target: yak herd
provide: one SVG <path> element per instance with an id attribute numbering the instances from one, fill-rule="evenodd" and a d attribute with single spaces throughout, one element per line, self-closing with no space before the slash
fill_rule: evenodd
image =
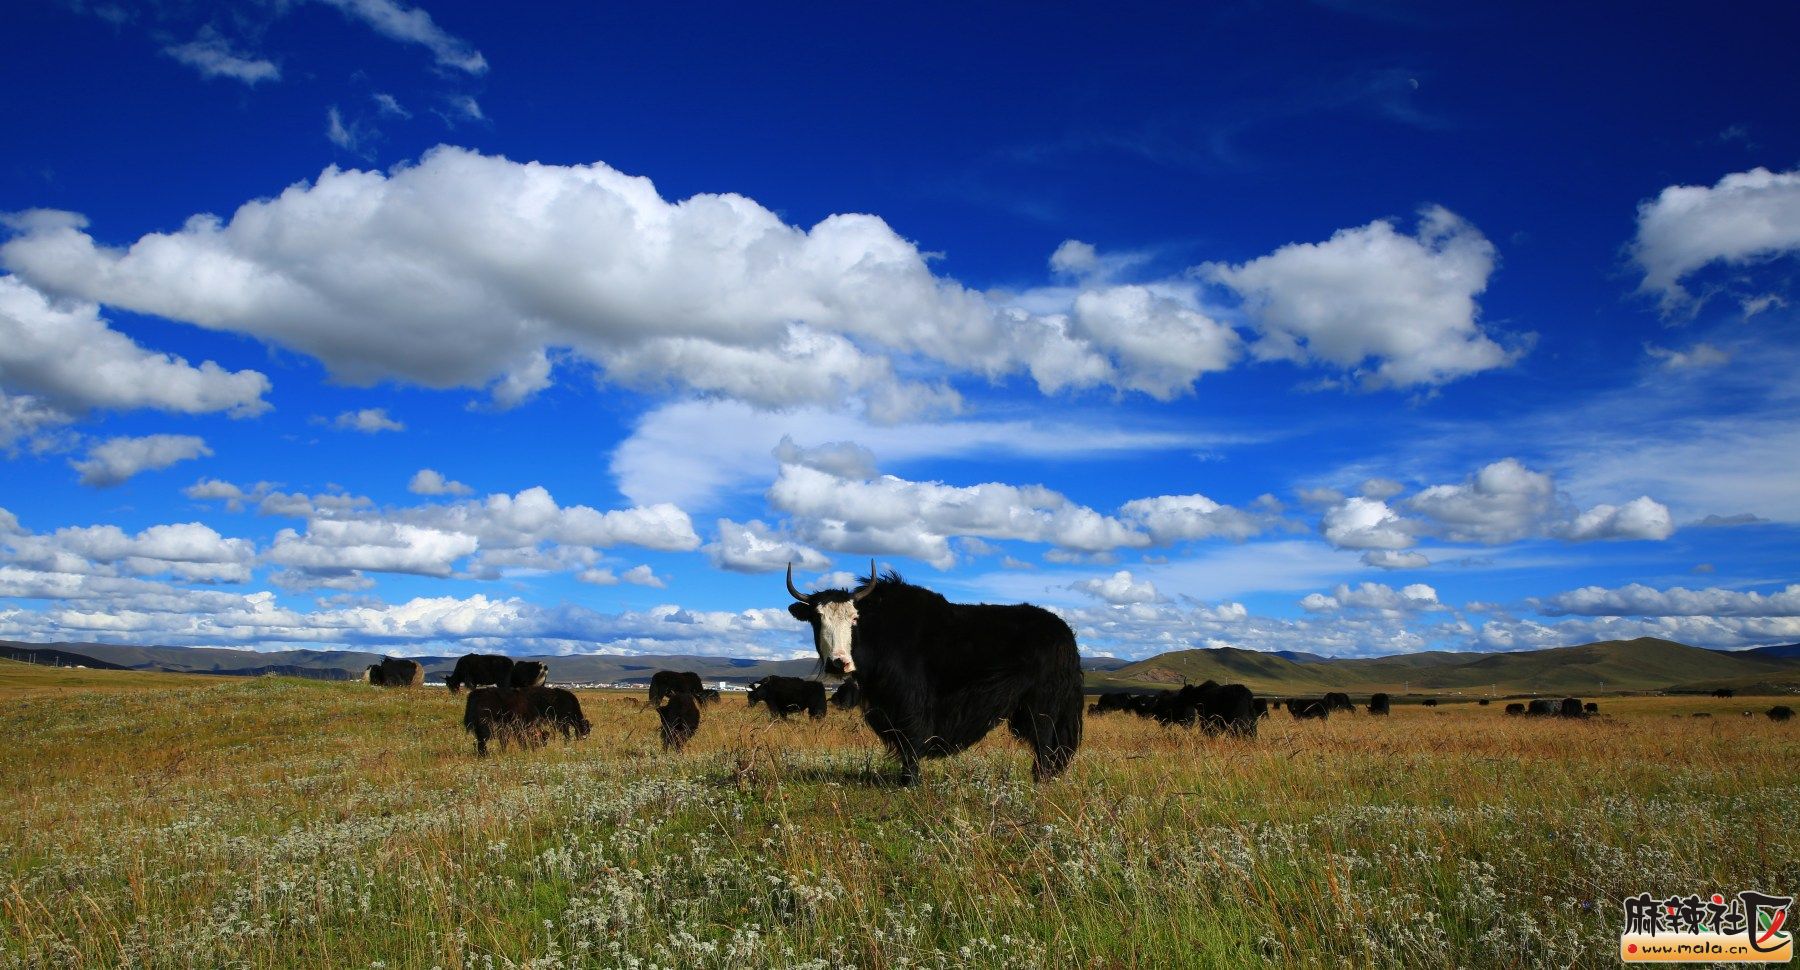
<path id="1" fill-rule="evenodd" d="M 829 706 L 857 711 L 900 765 L 902 785 L 918 784 L 920 759 L 949 756 L 970 747 L 1002 723 L 1034 752 L 1033 776 L 1041 782 L 1064 771 L 1082 738 L 1084 691 L 1074 633 L 1060 617 L 1033 605 L 954 604 L 937 593 L 905 582 L 892 571 L 878 577 L 872 562 L 868 579 L 855 590 L 830 589 L 801 593 L 788 570 L 789 613 L 810 627 L 822 672 L 842 681 L 833 693 L 818 679 L 770 676 L 750 684 L 746 703 L 765 706 L 771 718 L 825 718 Z M 536 746 L 558 732 L 565 738 L 586 737 L 592 729 L 572 691 L 546 685 L 548 671 L 544 663 L 471 653 L 458 660 L 446 683 L 453 694 L 470 687 L 462 722 L 485 757 L 490 739 Z M 1295 720 L 1327 719 L 1335 712 L 1355 713 L 1358 708 L 1344 692 L 1329 692 L 1318 698 L 1258 698 L 1244 685 L 1208 681 L 1153 693 L 1103 693 L 1085 713 L 1129 712 L 1166 726 L 1194 727 L 1208 734 L 1255 738 L 1259 720 L 1284 707 Z M 721 699 L 695 672 L 662 670 L 649 680 L 649 700 L 658 715 L 663 746 L 678 751 L 700 730 L 702 707 Z M 1507 704 L 1506 716 L 1582 718 L 1598 714 L 1597 704 L 1572 697 Z M 363 680 L 380 686 L 411 687 L 423 684 L 423 668 L 415 661 L 387 658 L 367 668 Z M 1389 715 L 1393 699 L 1380 692 L 1371 694 L 1364 709 L 1371 716 Z M 1785 705 L 1765 712 L 1771 720 L 1785 721 L 1794 715 Z"/>

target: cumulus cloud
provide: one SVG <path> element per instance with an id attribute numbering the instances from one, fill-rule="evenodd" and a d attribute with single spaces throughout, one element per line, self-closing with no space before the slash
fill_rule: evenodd
<path id="1" fill-rule="evenodd" d="M 1677 587 L 1661 590 L 1636 583 L 1617 588 L 1589 586 L 1531 602 L 1544 615 L 1679 617 L 1800 617 L 1800 584 L 1794 584 L 1768 594 L 1734 591 L 1715 587 L 1698 590 Z"/>
<path id="2" fill-rule="evenodd" d="M 1233 329 L 1144 286 L 1117 286 L 1078 294 L 1070 319 L 1070 333 L 1105 356 L 1103 373 L 1084 365 L 1069 376 L 1067 382 L 1078 387 L 1103 381 L 1117 387 L 1139 391 L 1164 402 L 1188 392 L 1201 375 L 1228 370 L 1241 355 L 1241 340 Z"/>
<path id="3" fill-rule="evenodd" d="M 435 469 L 425 468 L 418 471 L 409 481 L 408 490 L 415 494 L 430 496 L 445 495 L 469 495 L 473 490 L 464 483 L 447 479 Z"/>
<path id="4" fill-rule="evenodd" d="M 1380 500 L 1358 496 L 1346 499 L 1326 511 L 1322 517 L 1321 530 L 1330 544 L 1343 549 L 1395 550 L 1409 548 L 1417 542 L 1413 533 L 1415 526 L 1397 514 L 1387 503 Z"/>
<path id="5" fill-rule="evenodd" d="M 1323 613 L 1344 610 L 1368 610 L 1394 614 L 1418 613 L 1446 609 L 1434 588 L 1425 584 L 1411 584 L 1397 590 L 1383 583 L 1363 582 L 1354 587 L 1340 583 L 1331 595 L 1312 593 L 1302 598 L 1299 605 L 1308 612 Z"/>
<path id="6" fill-rule="evenodd" d="M 949 568 L 956 561 L 947 539 L 952 536 L 1022 540 L 1051 544 L 1066 552 L 1089 554 L 1150 544 L 1148 536 L 1122 521 L 1069 501 L 1065 496 L 1044 487 L 991 483 L 958 487 L 935 482 L 914 482 L 887 475 L 873 480 L 846 480 L 806 466 L 784 465 L 767 495 L 771 505 L 793 516 L 804 537 L 828 549 L 904 555 L 926 561 L 939 568 Z"/>
<path id="7" fill-rule="evenodd" d="M 1146 530 L 1157 544 L 1213 538 L 1248 539 L 1264 532 L 1269 526 L 1269 517 L 1220 504 L 1203 495 L 1162 496 L 1133 500 L 1120 507 L 1120 517 Z"/>
<path id="8" fill-rule="evenodd" d="M 714 566 L 736 572 L 761 573 L 785 569 L 790 563 L 807 570 L 822 570 L 829 567 L 831 560 L 817 550 L 778 533 L 761 521 L 753 520 L 742 524 L 722 517 L 717 523 L 717 539 L 702 548 Z"/>
<path id="9" fill-rule="evenodd" d="M 332 422 L 332 426 L 338 430 L 348 430 L 368 434 L 373 434 L 385 431 L 404 431 L 407 425 L 390 417 L 383 408 L 369 408 L 340 413 Z"/>
<path id="10" fill-rule="evenodd" d="M 1778 173 L 1759 167 L 1746 172 L 1728 174 L 1713 186 L 1668 186 L 1656 198 L 1639 204 L 1636 235 L 1628 250 L 1643 275 L 1638 291 L 1657 296 L 1665 313 L 1673 312 L 1694 301 L 1682 281 L 1710 264 L 1744 265 L 1800 250 L 1800 170 Z"/>
<path id="11" fill-rule="evenodd" d="M 1511 457 L 1483 467 L 1463 483 L 1430 486 L 1406 500 L 1406 507 L 1430 520 L 1433 533 L 1452 541 L 1497 544 L 1515 541 L 1538 532 L 1558 509 L 1553 479 L 1547 474 L 1533 471 Z"/>
<path id="12" fill-rule="evenodd" d="M 185 43 L 164 47 L 163 53 L 196 70 L 205 78 L 223 77 L 239 81 L 251 86 L 263 81 L 280 80 L 279 67 L 267 59 L 256 57 L 234 50 L 230 42 L 210 25 L 202 27 L 194 39 Z"/>
<path id="13" fill-rule="evenodd" d="M 253 370 L 230 372 L 209 360 L 197 367 L 180 358 L 147 350 L 107 325 L 92 302 L 52 300 L 13 276 L 0 276 L 0 387 L 25 395 L 39 408 L 76 416 L 92 408 L 115 410 L 150 409 L 189 414 L 225 412 L 233 417 L 254 416 L 269 408 L 263 397 L 271 387 L 267 377 Z M 28 231 L 33 226 L 69 224 L 38 213 L 12 216 L 11 225 Z"/>
<path id="14" fill-rule="evenodd" d="M 1671 514 L 1668 508 L 1645 495 L 1618 507 L 1602 504 L 1582 512 L 1557 532 L 1572 541 L 1617 540 L 1660 540 L 1668 538 L 1675 530 Z"/>
<path id="15" fill-rule="evenodd" d="M 11 513 L 0 508 L 0 558 L 15 567 L 80 576 L 167 575 L 193 582 L 247 582 L 255 556 L 254 544 L 244 539 L 226 538 L 208 526 L 195 522 L 152 526 L 134 534 L 112 525 L 61 528 L 49 534 L 37 534 L 21 527 Z"/>
<path id="16" fill-rule="evenodd" d="M 1474 227 L 1440 206 L 1422 210 L 1416 235 L 1406 236 L 1385 220 L 1339 231 L 1324 243 L 1295 243 L 1240 265 L 1210 264 L 1201 270 L 1242 297 L 1261 337 L 1249 349 L 1258 358 L 1322 363 L 1349 371 L 1368 387 L 1435 385 L 1513 363 L 1523 350 L 1504 348 L 1479 327 L 1476 297 L 1485 289 L 1497 259 L 1493 245 Z"/>
<path id="17" fill-rule="evenodd" d="M 1162 598 L 1151 580 L 1136 580 L 1129 571 L 1121 570 L 1108 577 L 1101 579 L 1089 579 L 1076 582 L 1069 587 L 1116 605 L 1154 602 Z"/>
<path id="18" fill-rule="evenodd" d="M 142 472 L 163 469 L 182 461 L 213 454 L 201 438 L 194 436 L 159 434 L 141 437 L 113 437 L 91 447 L 86 458 L 69 462 L 80 474 L 80 483 L 97 487 L 115 486 Z"/>

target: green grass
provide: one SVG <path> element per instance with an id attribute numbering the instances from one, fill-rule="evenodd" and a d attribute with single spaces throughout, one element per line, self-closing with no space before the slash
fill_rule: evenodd
<path id="1" fill-rule="evenodd" d="M 1117 715 L 1089 720 L 1087 741 L 1067 778 L 1034 787 L 1024 751 L 999 735 L 958 759 L 929 763 L 922 788 L 897 791 L 866 727 L 839 711 L 820 723 L 773 723 L 732 695 L 705 711 L 701 732 L 685 755 L 665 756 L 655 738 L 655 714 L 624 694 L 583 694 L 594 736 L 478 761 L 460 727 L 460 702 L 442 693 L 283 679 L 223 680 L 0 668 L 0 788 L 11 796 L 0 808 L 0 966 L 814 967 L 1441 966 L 1613 965 L 1624 894 L 1795 890 L 1792 861 L 1800 856 L 1800 788 L 1792 779 L 1800 728 L 1736 715 L 1770 702 L 1695 697 L 1602 699 L 1609 716 L 1576 723 L 1507 719 L 1497 707 L 1399 708 L 1392 718 L 1338 717 L 1325 724 L 1271 718 L 1254 742 L 1207 738 Z"/>

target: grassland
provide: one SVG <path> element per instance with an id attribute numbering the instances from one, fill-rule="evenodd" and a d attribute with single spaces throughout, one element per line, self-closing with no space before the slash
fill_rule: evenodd
<path id="1" fill-rule="evenodd" d="M 734 696 L 706 710 L 699 738 L 679 757 L 660 751 L 652 712 L 622 694 L 584 694 L 593 737 L 477 761 L 459 724 L 460 704 L 440 691 L 394 691 L 281 678 L 236 680 L 0 667 L 0 960 L 0 966 L 781 967 L 1555 966 L 1615 964 L 1620 898 L 1631 892 L 1795 891 L 1800 847 L 1800 726 L 1737 715 L 1770 699 L 1603 698 L 1607 716 L 1577 723 L 1507 719 L 1496 706 L 1399 707 L 1392 718 L 1338 717 L 1325 724 L 1271 718 L 1255 741 L 1204 738 L 1119 715 L 1088 720 L 1088 738 L 1068 778 L 1034 787 L 1022 749 L 998 735 L 961 758 L 929 764 L 921 789 L 893 790 L 873 739 L 854 717 L 835 711 L 822 723 L 773 723 Z"/>

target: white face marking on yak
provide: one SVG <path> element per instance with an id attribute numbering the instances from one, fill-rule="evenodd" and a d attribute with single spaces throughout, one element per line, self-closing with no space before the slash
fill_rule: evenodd
<path id="1" fill-rule="evenodd" d="M 871 560 L 871 573 L 867 583 L 855 591 L 847 594 L 840 590 L 828 590 L 809 596 L 801 593 L 793 584 L 791 562 L 788 567 L 787 589 L 797 602 L 789 607 L 792 616 L 813 626 L 816 649 L 826 670 L 834 675 L 845 676 L 852 674 L 856 670 L 852 655 L 854 629 L 859 619 L 857 603 L 874 590 L 877 581 L 874 562 Z"/>
<path id="2" fill-rule="evenodd" d="M 853 673 L 855 669 L 851 654 L 854 628 L 858 618 L 857 607 L 854 601 L 822 603 L 817 608 L 816 647 L 828 670 L 845 675 Z"/>

